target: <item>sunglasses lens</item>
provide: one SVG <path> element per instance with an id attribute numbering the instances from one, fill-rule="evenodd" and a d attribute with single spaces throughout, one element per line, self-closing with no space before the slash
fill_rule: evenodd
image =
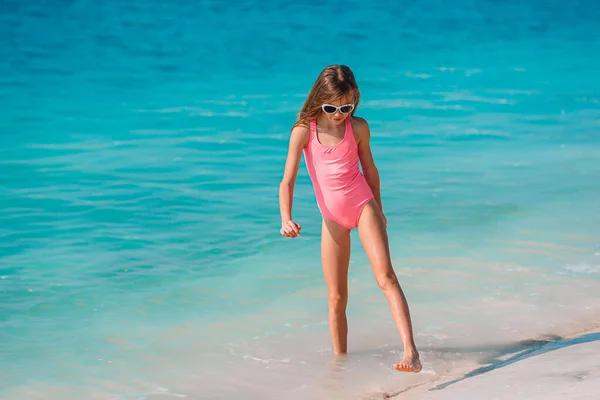
<path id="1" fill-rule="evenodd" d="M 346 114 L 352 111 L 352 107 L 351 105 L 347 105 L 340 108 L 340 112 Z"/>
<path id="2" fill-rule="evenodd" d="M 335 113 L 336 112 L 336 108 L 332 106 L 327 105 L 323 107 L 323 109 L 326 113 L 331 114 Z"/>

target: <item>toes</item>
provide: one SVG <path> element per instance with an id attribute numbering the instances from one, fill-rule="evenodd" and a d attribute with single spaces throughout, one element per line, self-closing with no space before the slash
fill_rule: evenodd
<path id="1" fill-rule="evenodd" d="M 395 364 L 395 366 L 394 366 L 396 370 L 404 372 L 408 372 L 410 370 L 410 366 L 409 366 L 405 364 Z"/>
<path id="2" fill-rule="evenodd" d="M 403 364 L 395 364 L 394 367 L 397 370 L 401 372 L 416 372 L 414 373 L 420 372 L 422 368 L 421 365 L 414 366 L 410 364 L 405 364 L 401 363 Z"/>

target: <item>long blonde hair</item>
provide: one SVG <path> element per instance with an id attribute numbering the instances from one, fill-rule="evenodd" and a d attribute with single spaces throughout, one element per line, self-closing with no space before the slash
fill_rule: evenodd
<path id="1" fill-rule="evenodd" d="M 351 93 L 354 105 L 354 110 L 349 114 L 353 116 L 359 104 L 360 96 L 360 92 L 353 73 L 349 66 L 338 64 L 333 64 L 324 68 L 319 75 L 313 85 L 297 117 L 297 120 L 294 126 L 301 125 L 308 125 L 312 119 L 316 118 L 320 113 L 322 104 L 328 101 L 339 98 Z"/>

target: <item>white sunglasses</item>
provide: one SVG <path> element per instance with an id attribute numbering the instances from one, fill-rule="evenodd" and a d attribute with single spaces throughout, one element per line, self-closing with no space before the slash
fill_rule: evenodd
<path id="1" fill-rule="evenodd" d="M 333 114 L 337 112 L 338 110 L 343 114 L 347 114 L 353 111 L 354 109 L 354 104 L 347 104 L 339 106 L 337 106 L 329 104 L 322 104 L 322 109 L 325 113 L 329 114 Z"/>

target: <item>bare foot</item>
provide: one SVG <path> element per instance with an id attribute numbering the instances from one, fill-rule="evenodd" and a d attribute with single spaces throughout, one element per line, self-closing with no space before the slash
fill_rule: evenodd
<path id="1" fill-rule="evenodd" d="M 421 371 L 422 367 L 419 357 L 418 353 L 411 353 L 406 353 L 401 363 L 393 365 L 395 369 L 401 372 L 412 372 L 416 373 Z"/>

